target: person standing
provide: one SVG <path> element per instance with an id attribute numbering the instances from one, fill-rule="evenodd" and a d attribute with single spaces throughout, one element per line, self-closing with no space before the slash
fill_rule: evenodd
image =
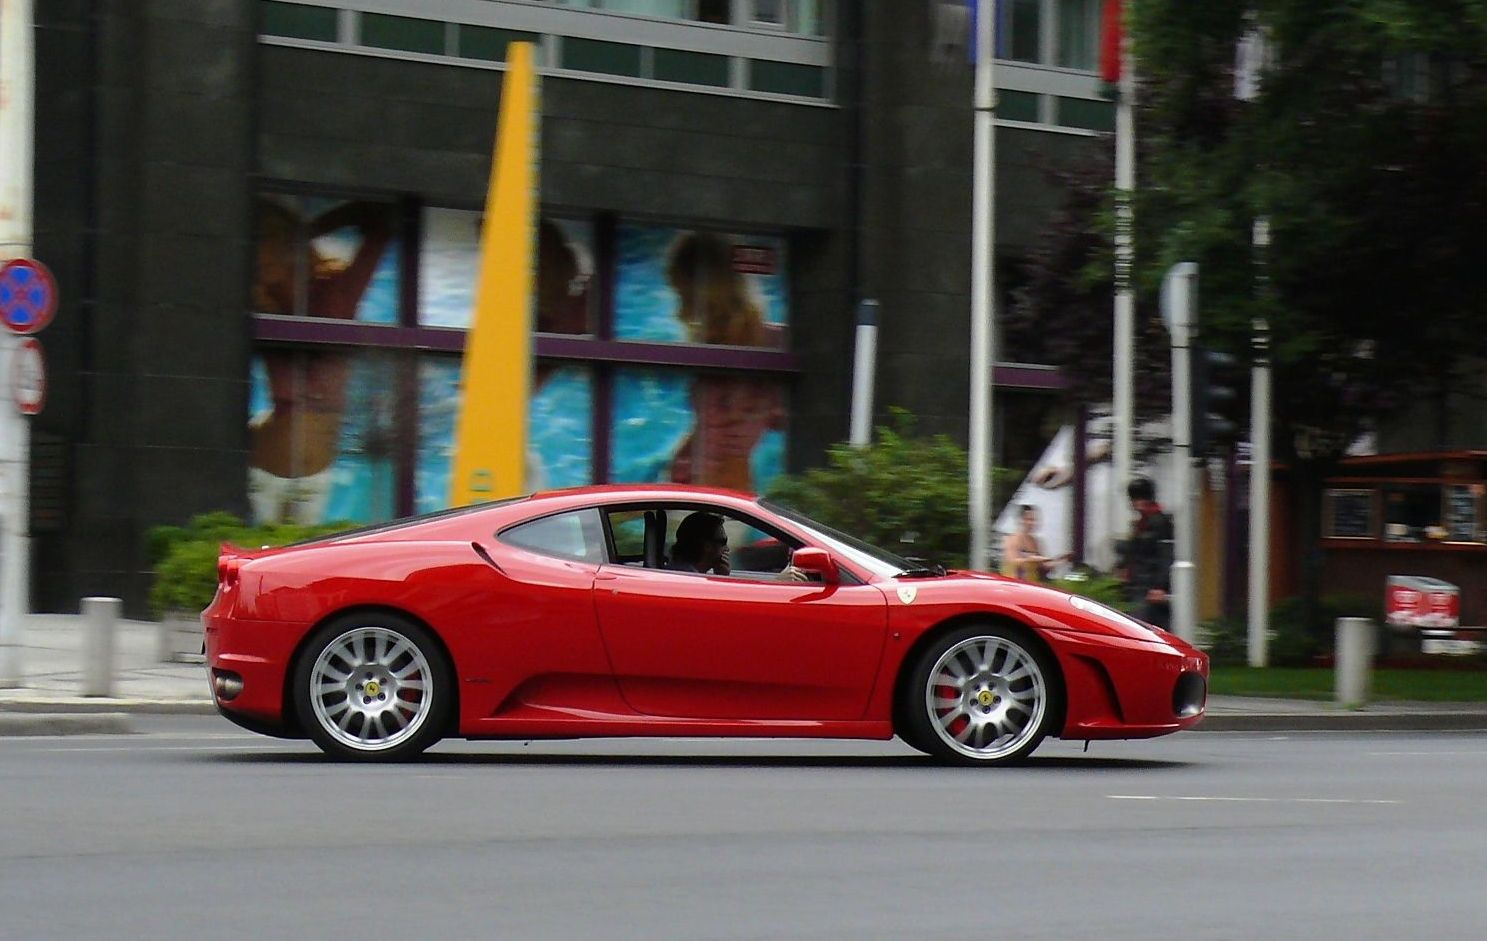
<path id="1" fill-rule="evenodd" d="M 1138 618 L 1165 630 L 1170 626 L 1170 571 L 1173 560 L 1173 523 L 1156 500 L 1154 486 L 1148 478 L 1136 477 L 1128 484 L 1128 497 L 1137 515 L 1130 538 L 1121 545 L 1121 565 L 1118 573 L 1125 582 L 1127 599 L 1137 604 L 1133 612 Z"/>
<path id="2" fill-rule="evenodd" d="M 1070 554 L 1056 557 L 1046 557 L 1036 534 L 1038 515 L 1037 507 L 1027 504 L 1020 507 L 1019 531 L 1007 535 L 1003 541 L 1001 565 L 1001 574 L 1027 581 L 1044 582 L 1055 565 L 1069 558 Z"/>

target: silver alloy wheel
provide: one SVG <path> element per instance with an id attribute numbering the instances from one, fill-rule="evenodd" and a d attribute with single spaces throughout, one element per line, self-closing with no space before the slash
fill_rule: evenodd
<path id="1" fill-rule="evenodd" d="M 1026 649 L 1006 637 L 985 635 L 968 638 L 949 648 L 934 664 L 925 687 L 925 705 L 934 731 L 952 750 L 976 760 L 993 761 L 1014 753 L 1037 734 L 1048 706 L 1048 684 L 1037 661 Z"/>
<path id="2" fill-rule="evenodd" d="M 394 629 L 383 626 L 366 626 L 349 629 L 324 646 L 309 673 L 309 696 L 317 722 L 333 739 L 354 750 L 368 752 L 390 749 L 414 735 L 428 717 L 433 706 L 432 669 L 427 658 L 414 642 Z"/>

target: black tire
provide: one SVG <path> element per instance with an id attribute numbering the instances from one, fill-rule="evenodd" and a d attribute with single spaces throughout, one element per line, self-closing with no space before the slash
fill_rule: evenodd
<path id="1" fill-rule="evenodd" d="M 946 763 L 977 766 L 1012 765 L 1024 760 L 1054 728 L 1063 713 L 1063 682 L 1055 661 L 1027 630 L 1004 624 L 984 623 L 963 626 L 947 632 L 923 651 L 911 668 L 898 705 L 902 718 L 901 735 L 910 745 Z"/>
<path id="2" fill-rule="evenodd" d="M 389 612 L 350 613 L 336 618 L 316 630 L 294 666 L 292 696 L 303 729 L 327 755 L 346 760 L 390 762 L 414 758 L 439 740 L 447 727 L 454 699 L 454 675 L 447 658 L 428 630 L 407 618 Z"/>

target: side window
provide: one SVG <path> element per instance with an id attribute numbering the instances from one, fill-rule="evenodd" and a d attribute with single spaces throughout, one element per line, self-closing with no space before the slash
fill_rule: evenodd
<path id="1" fill-rule="evenodd" d="M 726 573 L 716 568 L 710 570 L 717 574 L 725 574 L 745 578 L 767 578 L 778 574 L 787 566 L 796 541 L 771 529 L 763 529 L 757 521 L 717 508 L 685 507 L 668 507 L 665 551 L 670 562 L 676 562 L 678 533 L 685 519 L 697 512 L 712 514 L 721 524 L 723 534 L 726 538 Z"/>
<path id="2" fill-rule="evenodd" d="M 616 561 L 623 564 L 639 564 L 643 561 L 645 552 L 645 534 L 646 530 L 645 511 L 636 509 L 613 511 L 608 512 L 609 524 L 613 539 Z"/>
<path id="3" fill-rule="evenodd" d="M 537 519 L 502 531 L 498 537 L 503 543 L 543 555 L 600 565 L 604 558 L 603 540 L 596 510 L 583 510 Z"/>

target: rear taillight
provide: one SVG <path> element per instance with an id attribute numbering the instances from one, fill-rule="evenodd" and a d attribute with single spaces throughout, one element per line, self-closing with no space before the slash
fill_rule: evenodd
<path id="1" fill-rule="evenodd" d="M 236 585 L 243 560 L 239 558 L 219 557 L 218 574 L 219 584 L 224 588 Z"/>

